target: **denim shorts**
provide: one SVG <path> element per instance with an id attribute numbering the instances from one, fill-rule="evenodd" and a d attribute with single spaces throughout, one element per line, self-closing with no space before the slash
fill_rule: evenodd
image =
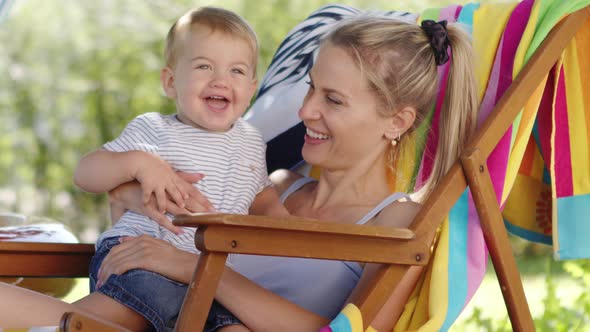
<path id="1" fill-rule="evenodd" d="M 177 282 L 157 273 L 141 269 L 132 269 L 120 275 L 111 275 L 108 279 L 99 289 L 95 289 L 98 272 L 100 265 L 111 249 L 120 243 L 118 237 L 113 237 L 102 240 L 90 264 L 90 290 L 99 292 L 136 311 L 152 324 L 153 330 L 160 332 L 168 332 L 173 330 L 187 290 L 187 285 Z M 224 326 L 242 324 L 235 316 L 216 301 L 213 302 L 204 330 L 206 332 L 213 332 Z"/>

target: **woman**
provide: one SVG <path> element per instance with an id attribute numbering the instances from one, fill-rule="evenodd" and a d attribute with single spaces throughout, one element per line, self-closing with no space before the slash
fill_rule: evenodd
<path id="1" fill-rule="evenodd" d="M 321 167 L 322 173 L 317 182 L 286 171 L 275 172 L 270 176 L 284 199 L 284 204 L 291 214 L 302 217 L 341 222 L 398 227 L 408 227 L 420 205 L 401 194 L 392 194 L 388 184 L 388 176 L 400 161 L 398 157 L 407 144 L 407 136 L 425 117 L 435 98 L 438 65 L 444 64 L 452 53 L 447 89 L 439 129 L 440 135 L 432 175 L 415 197 L 426 197 L 456 159 L 475 126 L 475 115 L 477 108 L 471 49 L 466 34 L 453 25 L 426 21 L 420 26 L 392 20 L 366 16 L 354 19 L 337 26 L 322 42 L 318 58 L 310 73 L 309 89 L 299 114 L 307 129 L 302 154 L 307 163 Z M 259 258 L 238 255 L 224 273 L 216 293 L 216 302 L 210 314 L 209 329 L 220 331 L 276 330 L 316 331 L 327 323 L 345 302 L 355 300 L 351 289 L 363 290 L 371 279 L 377 266 L 373 264 L 344 266 L 344 262 L 310 260 L 306 263 L 293 258 L 270 258 L 270 262 Z M 149 237 L 127 238 L 104 259 L 98 282 L 103 282 L 112 274 L 120 274 L 136 267 L 150 270 L 182 283 L 188 283 L 198 260 L 196 255 L 178 250 L 164 242 Z M 75 310 L 72 306 L 3 285 L 0 290 L 3 299 L 13 298 L 28 309 L 44 313 L 44 317 L 37 317 L 36 324 L 56 324 L 63 311 Z M 141 194 L 137 185 L 127 184 L 112 193 L 113 203 L 155 217 L 154 207 L 141 205 Z M 394 323 L 385 307 L 371 325 L 378 330 L 391 330 Z M 130 317 L 122 322 L 131 329 L 138 330 L 147 327 L 142 319 Z M 331 282 L 312 288 L 302 280 L 320 280 L 327 273 L 332 276 Z M 2 322 L 15 316 L 13 308 L 1 308 Z M 413 270 L 401 283 L 413 284 L 419 271 Z M 393 293 L 386 307 L 393 305 L 398 295 Z M 14 321 L 10 324 L 31 324 L 31 320 Z M 188 202 L 193 210 L 199 210 L 198 202 Z M 259 212 L 255 203 L 249 211 L 254 214 Z M 398 285 L 398 292 L 408 289 L 407 285 Z"/>

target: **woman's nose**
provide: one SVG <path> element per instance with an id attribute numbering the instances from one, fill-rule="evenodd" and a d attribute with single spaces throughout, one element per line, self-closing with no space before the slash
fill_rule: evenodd
<path id="1" fill-rule="evenodd" d="M 314 97 L 310 90 L 304 99 L 303 103 L 298 113 L 299 117 L 303 120 L 318 120 L 321 116 L 321 114 Z"/>

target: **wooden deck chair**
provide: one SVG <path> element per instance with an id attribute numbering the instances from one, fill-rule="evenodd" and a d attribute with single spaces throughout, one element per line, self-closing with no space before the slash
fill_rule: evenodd
<path id="1" fill-rule="evenodd" d="M 511 187 L 520 185 L 515 179 L 522 176 L 539 180 L 534 163 L 539 157 L 529 139 L 545 106 L 549 105 L 549 128 L 560 125 L 557 119 L 564 120 L 561 105 L 581 105 L 582 110 L 576 110 L 576 124 L 585 124 L 588 132 L 590 125 L 583 110 L 590 109 L 590 100 L 583 88 L 570 91 L 572 86 L 588 84 L 588 60 L 576 56 L 581 47 L 589 48 L 590 0 L 565 2 L 559 1 L 524 1 L 517 4 L 453 7 L 425 12 L 422 18 L 441 18 L 454 19 L 472 26 L 476 53 L 486 61 L 478 66 L 479 82 L 490 82 L 482 86 L 482 112 L 480 129 L 463 156 L 456 163 L 426 202 L 409 229 L 399 229 L 305 221 L 297 218 L 290 218 L 280 221 L 264 217 L 223 215 L 181 216 L 174 222 L 184 226 L 199 226 L 195 242 L 203 254 L 196 269 L 177 324 L 178 331 L 199 330 L 203 325 L 228 253 L 238 253 L 333 259 L 385 263 L 372 289 L 344 309 L 326 331 L 364 331 L 404 273 L 413 265 L 426 265 L 427 272 L 405 306 L 391 314 L 399 318 L 396 330 L 447 330 L 480 283 L 487 258 L 485 242 L 495 267 L 514 330 L 529 331 L 534 327 L 507 237 L 501 212 Z M 575 197 L 575 206 L 580 209 L 578 197 L 588 197 L 590 188 L 586 187 L 590 174 L 581 172 L 572 187 L 576 190 L 551 192 L 552 204 L 564 210 L 559 199 Z M 556 160 L 563 141 L 552 135 L 548 146 L 540 145 L 541 156 L 551 156 L 550 181 L 557 180 L 556 169 L 560 164 Z M 318 20 L 316 27 L 324 25 L 321 20 L 335 16 L 322 14 L 322 10 L 352 11 L 346 7 L 325 7 L 309 18 Z M 281 52 L 295 44 L 292 33 L 278 51 L 275 59 L 287 53 Z M 527 160 L 527 153 L 531 154 L 533 166 L 523 167 L 519 161 Z M 511 56 L 514 60 L 507 75 L 502 66 Z M 491 55 L 481 51 L 486 48 L 484 41 L 495 46 Z M 426 167 L 422 162 L 416 171 L 418 182 Z M 579 245 L 579 254 L 590 257 L 590 251 Z M 552 182 L 552 188 L 557 188 L 568 181 L 564 175 L 559 185 Z M 6 254 L 5 243 L 0 243 L 0 258 Z M 576 68 L 587 69 L 575 79 Z M 475 259 L 466 259 L 466 252 L 477 254 Z M 493 19 L 494 25 L 484 25 L 485 19 Z M 570 153 L 570 164 L 579 161 Z M 0 259 L 0 270 L 9 263 Z M 430 144 L 427 138 L 423 149 L 428 149 Z M 574 122 L 569 118 L 569 128 L 574 127 Z M 516 24 L 524 19 L 525 26 Z M 489 28 L 500 26 L 495 32 Z M 432 116 L 436 120 L 436 107 Z M 544 103 L 546 97 L 552 102 Z"/>
<path id="2" fill-rule="evenodd" d="M 441 232 L 432 261 L 421 287 L 402 315 L 397 329 L 445 330 L 449 328 L 481 281 L 487 258 L 486 241 L 494 263 L 515 331 L 534 329 L 515 263 L 507 239 L 500 207 L 504 206 L 531 137 L 537 117 L 564 111 L 561 105 L 546 107 L 542 102 L 543 98 L 555 99 L 563 104 L 587 100 L 577 92 L 584 81 L 573 77 L 587 60 L 572 56 L 587 49 L 588 23 L 589 1 L 524 1 L 520 3 L 485 5 L 452 6 L 441 10 L 427 10 L 421 18 L 456 20 L 472 27 L 475 47 L 478 58 L 478 76 L 481 88 L 480 129 L 463 156 L 452 169 L 429 200 L 410 228 L 414 233 L 415 239 L 388 240 L 402 253 L 394 259 L 398 265 L 384 268 L 373 290 L 341 315 L 362 317 L 362 324 L 356 330 L 368 325 L 390 289 L 409 266 L 404 262 L 414 260 L 413 265 L 425 264 L 430 254 L 423 249 L 430 247 L 440 224 Z M 178 223 L 200 225 L 198 248 L 212 252 L 211 264 L 228 252 L 308 257 L 357 260 L 346 252 L 335 254 L 333 249 L 325 252 L 317 247 L 328 230 L 322 229 L 314 240 L 299 222 L 286 223 L 289 236 L 281 237 L 285 230 L 265 222 L 234 216 L 179 217 Z M 590 189 L 584 186 L 589 176 L 586 158 L 576 180 L 577 190 L 565 198 L 580 211 Z M 194 282 L 196 296 L 185 299 L 187 307 L 193 301 L 202 305 L 203 292 L 212 285 L 207 282 Z M 569 72 L 567 95 L 564 85 L 551 86 L 552 78 L 565 70 Z M 583 107 L 571 119 L 587 124 L 578 130 L 586 135 L 588 126 Z M 294 228 L 301 225 L 301 237 L 314 244 L 303 249 L 304 243 L 293 239 Z M 321 10 L 311 16 L 312 24 L 317 24 L 323 14 L 334 19 L 334 10 L 327 14 Z M 571 130 L 559 131 L 558 122 L 550 121 L 544 126 L 551 126 L 563 136 L 571 134 Z M 350 246 L 347 235 L 333 234 L 335 249 L 341 235 Z M 552 140 L 552 154 L 562 148 Z M 427 166 L 422 162 L 418 172 L 418 180 Z M 569 176 L 563 175 L 563 182 L 572 181 L 572 171 Z M 285 47 L 293 47 L 293 41 L 288 36 Z M 288 141 L 289 131 L 278 140 Z M 284 77 L 285 68 L 274 68 Z M 556 25 L 562 18 L 573 12 L 561 24 Z M 575 156 L 569 152 L 570 166 Z M 377 254 L 366 261 L 378 260 Z M 195 278 L 207 278 L 197 272 Z M 399 248 L 413 248 L 409 253 Z M 352 326 L 354 319 L 348 319 L 348 326 Z M 184 316 L 193 319 L 197 320 L 196 315 Z M 278 98 L 276 104 L 286 105 Z M 433 145 L 427 140 L 426 149 Z M 204 261 L 200 269 L 207 269 Z M 435 133 L 437 128 L 433 125 L 431 131 Z M 263 233 L 269 236 L 265 243 Z M 379 241 L 375 235 L 374 246 Z M 247 242 L 257 243 L 258 248 Z M 281 250 L 278 245 L 289 247 Z M 252 228 L 249 236 L 246 228 Z M 565 121 L 562 114 L 558 120 Z M 579 240 L 577 246 L 584 248 Z"/>

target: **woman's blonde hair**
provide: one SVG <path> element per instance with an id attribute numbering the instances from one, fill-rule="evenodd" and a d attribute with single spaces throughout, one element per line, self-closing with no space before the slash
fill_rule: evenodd
<path id="1" fill-rule="evenodd" d="M 355 61 L 374 92 L 381 102 L 380 110 L 384 116 L 390 116 L 405 107 L 413 107 L 416 111 L 416 120 L 411 128 L 403 135 L 396 147 L 391 149 L 392 169 L 404 149 L 410 148 L 407 139 L 426 117 L 436 100 L 437 86 L 439 80 L 434 50 L 430 42 L 430 36 L 418 25 L 393 19 L 370 16 L 361 16 L 342 23 L 322 41 L 346 50 Z M 424 198 L 442 178 L 460 155 L 465 145 L 475 129 L 478 106 L 476 84 L 473 66 L 473 54 L 468 35 L 454 24 L 449 24 L 447 31 L 452 53 L 446 91 L 440 117 L 438 144 L 431 175 L 420 191 Z M 414 162 L 406 160 L 402 162 Z"/>

